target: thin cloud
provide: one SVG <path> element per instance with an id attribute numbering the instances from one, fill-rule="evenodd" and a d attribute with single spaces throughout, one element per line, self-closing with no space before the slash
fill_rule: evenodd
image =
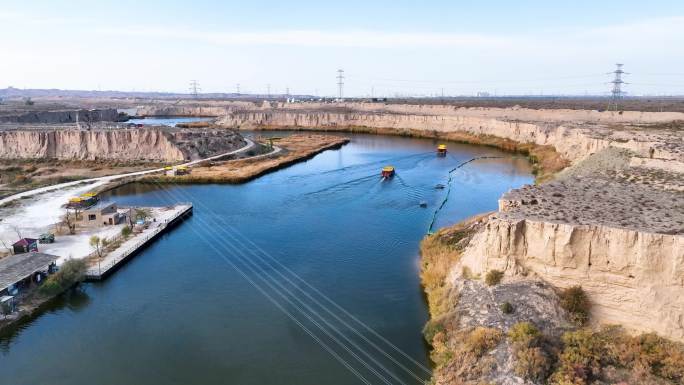
<path id="1" fill-rule="evenodd" d="M 665 41 L 677 41 L 684 38 L 684 16 L 674 16 L 665 18 L 652 19 L 597 28 L 568 30 L 563 29 L 515 35 L 421 32 L 399 32 L 372 30 L 327 31 L 319 30 L 232 31 L 200 31 L 196 30 L 149 26 L 115 27 L 96 27 L 95 32 L 108 36 L 200 41 L 223 46 L 254 46 L 267 45 L 290 46 L 390 48 L 399 47 L 455 47 L 491 49 L 504 48 L 522 50 L 554 49 L 560 46 L 586 46 L 588 42 L 595 46 L 597 42 L 610 41 L 610 45 L 623 44 L 632 44 L 653 39 L 655 43 Z"/>
<path id="2" fill-rule="evenodd" d="M 460 34 L 392 32 L 361 30 L 332 32 L 316 30 L 287 30 L 256 32 L 205 32 L 154 27 L 136 27 L 132 28 L 101 28 L 96 31 L 102 34 L 112 36 L 125 36 L 150 38 L 194 40 L 229 46 L 242 45 L 320 46 L 343 47 L 391 47 L 414 46 L 467 46 L 512 44 L 512 40 L 508 38 L 471 34 Z"/>

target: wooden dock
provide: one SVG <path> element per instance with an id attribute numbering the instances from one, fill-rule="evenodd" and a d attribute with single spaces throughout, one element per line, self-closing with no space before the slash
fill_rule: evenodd
<path id="1" fill-rule="evenodd" d="M 135 242 L 131 245 L 124 245 L 108 254 L 97 264 L 90 267 L 86 273 L 86 281 L 96 281 L 103 280 L 134 256 L 141 250 L 153 242 L 156 238 L 176 225 L 192 214 L 193 210 L 193 203 L 181 203 L 174 206 L 175 212 L 169 217 L 162 222 L 155 222 L 156 227 L 149 229 L 130 240 Z"/>

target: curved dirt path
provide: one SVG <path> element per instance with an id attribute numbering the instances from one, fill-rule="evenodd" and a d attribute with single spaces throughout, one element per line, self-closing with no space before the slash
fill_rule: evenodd
<path id="1" fill-rule="evenodd" d="M 12 201 L 18 199 L 77 185 L 83 183 L 91 183 L 102 182 L 102 184 L 118 179 L 126 177 L 142 175 L 159 172 L 163 172 L 164 168 L 153 169 L 129 173 L 119 174 L 67 182 L 39 188 L 19 193 L 0 199 L 0 206 Z M 184 166 L 191 167 L 199 163 L 224 157 L 240 153 L 248 150 L 254 147 L 254 142 L 247 138 L 243 138 L 247 143 L 247 145 L 239 149 L 210 157 L 184 163 L 177 166 Z"/>

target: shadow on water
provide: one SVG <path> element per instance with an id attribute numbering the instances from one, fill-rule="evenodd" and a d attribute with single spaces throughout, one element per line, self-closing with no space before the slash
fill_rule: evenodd
<path id="1" fill-rule="evenodd" d="M 22 332 L 28 328 L 39 318 L 49 314 L 65 310 L 77 313 L 86 308 L 90 303 L 91 299 L 88 294 L 86 287 L 89 284 L 80 284 L 46 302 L 40 306 L 31 313 L 20 320 L 4 329 L 0 334 L 0 352 L 4 353 L 8 353 L 11 344 Z"/>

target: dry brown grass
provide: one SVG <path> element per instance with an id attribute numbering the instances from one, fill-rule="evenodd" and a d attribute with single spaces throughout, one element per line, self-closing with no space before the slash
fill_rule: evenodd
<path id="1" fill-rule="evenodd" d="M 499 329 L 484 327 L 478 327 L 457 332 L 451 332 L 449 336 L 437 334 L 437 346 L 433 350 L 431 356 L 441 374 L 439 383 L 450 384 L 476 384 L 491 373 L 496 364 L 496 358 L 486 354 L 497 347 L 502 340 L 503 334 Z"/>
<path id="2" fill-rule="evenodd" d="M 196 122 L 192 122 L 180 123 L 176 124 L 176 127 L 181 128 L 209 128 L 214 127 L 213 123 L 209 121 L 194 121 Z"/>
<path id="3" fill-rule="evenodd" d="M 481 222 L 488 214 L 483 214 L 469 219 L 450 227 L 441 229 L 436 233 L 424 238 L 420 245 L 421 263 L 421 270 L 420 274 L 422 285 L 427 296 L 431 317 L 436 318 L 448 311 L 449 307 L 453 305 L 455 300 L 454 295 L 449 296 L 446 279 L 450 269 L 459 259 L 460 255 Z"/>
<path id="4" fill-rule="evenodd" d="M 264 156 L 254 159 L 242 159 L 226 161 L 204 166 L 194 167 L 189 175 L 170 177 L 164 176 L 145 177 L 142 181 L 152 180 L 162 183 L 241 183 L 265 174 L 310 158 L 319 153 L 328 149 L 337 148 L 347 143 L 349 139 L 337 136 L 316 134 L 296 134 L 281 139 L 274 144 L 283 149 L 281 153 L 271 156 Z"/>

